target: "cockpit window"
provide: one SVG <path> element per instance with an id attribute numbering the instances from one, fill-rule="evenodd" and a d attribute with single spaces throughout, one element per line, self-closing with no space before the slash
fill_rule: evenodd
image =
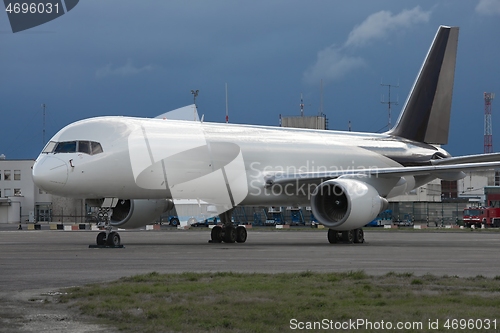
<path id="1" fill-rule="evenodd" d="M 84 153 L 87 154 L 91 154 L 90 146 L 90 142 L 88 141 L 78 141 L 78 152 Z"/>
<path id="2" fill-rule="evenodd" d="M 57 142 L 51 141 L 50 142 L 49 141 L 43 150 L 42 153 L 51 153 L 53 152 L 55 147 L 57 144 Z"/>
<path id="3" fill-rule="evenodd" d="M 77 152 L 91 155 L 95 155 L 103 152 L 102 146 L 99 142 L 89 141 L 85 141 L 71 141 L 59 142 L 51 141 L 47 144 L 42 153 L 75 153 Z"/>
<path id="4" fill-rule="evenodd" d="M 72 153 L 76 152 L 77 142 L 78 141 L 70 141 L 66 142 L 59 142 L 56 147 L 54 153 Z"/>
<path id="5" fill-rule="evenodd" d="M 101 144 L 98 142 L 93 142 L 92 140 L 91 145 L 92 148 L 91 153 L 93 155 L 98 154 L 103 152 L 103 150 Z"/>

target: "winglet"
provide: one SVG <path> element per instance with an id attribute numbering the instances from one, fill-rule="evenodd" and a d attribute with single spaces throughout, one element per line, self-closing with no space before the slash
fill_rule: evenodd
<path id="1" fill-rule="evenodd" d="M 446 144 L 448 141 L 451 107 L 459 28 L 457 27 L 440 26 L 403 108 L 400 116 L 395 126 L 387 134 L 405 138 L 411 140 L 433 144 Z"/>

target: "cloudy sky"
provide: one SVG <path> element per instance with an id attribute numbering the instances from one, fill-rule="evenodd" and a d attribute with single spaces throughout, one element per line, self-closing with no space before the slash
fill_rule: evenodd
<path id="1" fill-rule="evenodd" d="M 228 85 L 229 119 L 232 123 L 279 125 L 279 115 L 300 115 L 300 95 L 304 95 L 305 115 L 316 115 L 320 109 L 320 87 L 323 80 L 323 110 L 329 120 L 329 129 L 346 130 L 350 120 L 354 131 L 374 132 L 387 130 L 388 120 L 387 104 L 381 104 L 381 98 L 387 101 L 388 89 L 380 84 L 400 85 L 391 89 L 391 99 L 400 101 L 393 109 L 392 122 L 394 124 L 439 25 L 460 26 L 459 42 L 452 112 L 450 142 L 445 148 L 454 155 L 483 153 L 484 106 L 483 91 L 496 92 L 499 99 L 493 101 L 493 149 L 500 152 L 500 0 L 369 1 L 301 0 L 173 0 L 163 1 L 141 0 L 82 0 L 72 11 L 50 22 L 23 32 L 12 33 L 6 12 L 0 13 L 0 152 L 11 158 L 35 158 L 43 147 L 43 120 L 41 103 L 46 103 L 46 141 L 62 127 L 79 119 L 104 115 L 118 115 L 150 117 L 193 103 L 192 89 L 199 89 L 197 104 L 206 121 L 223 122 L 225 118 L 225 83 Z"/>

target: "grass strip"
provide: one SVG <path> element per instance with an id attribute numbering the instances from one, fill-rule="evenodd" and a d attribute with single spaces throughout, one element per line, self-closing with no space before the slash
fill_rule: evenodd
<path id="1" fill-rule="evenodd" d="M 354 271 L 343 273 L 318 273 L 307 271 L 302 273 L 250 274 L 225 272 L 166 274 L 152 273 L 125 278 L 105 284 L 94 284 L 66 289 L 58 301 L 79 309 L 82 313 L 96 318 L 96 322 L 111 325 L 124 332 L 290 332 L 294 319 L 308 328 L 307 323 L 330 321 L 330 325 L 362 319 L 373 323 L 388 322 L 394 325 L 398 322 L 422 323 L 422 328 L 417 326 L 407 329 L 385 329 L 370 327 L 357 327 L 356 332 L 460 332 L 460 325 L 446 330 L 443 326 L 447 321 L 465 319 L 491 319 L 489 331 L 484 329 L 485 322 L 481 321 L 483 327 L 479 330 L 479 322 L 462 330 L 466 332 L 494 332 L 493 321 L 500 333 L 500 275 L 492 279 L 479 276 L 472 278 L 463 278 L 448 276 L 438 277 L 431 275 L 415 276 L 411 273 L 391 273 L 381 276 L 370 276 L 361 271 Z M 430 329 L 429 322 L 439 321 L 439 329 Z M 350 332 L 352 328 L 336 330 L 327 327 L 334 331 Z M 305 329 L 300 331 L 318 331 Z"/>

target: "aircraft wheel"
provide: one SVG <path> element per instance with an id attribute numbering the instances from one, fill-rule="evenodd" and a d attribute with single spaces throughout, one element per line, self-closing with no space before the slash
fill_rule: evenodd
<path id="1" fill-rule="evenodd" d="M 224 232 L 223 241 L 226 243 L 234 243 L 236 240 L 237 235 L 236 234 L 236 228 L 235 228 L 232 226 L 226 226 Z"/>
<path id="2" fill-rule="evenodd" d="M 120 237 L 118 233 L 113 231 L 114 232 L 110 232 L 107 239 L 107 245 L 112 246 L 119 246 L 120 244 Z"/>
<path id="3" fill-rule="evenodd" d="M 246 241 L 247 237 L 247 232 L 246 228 L 242 226 L 238 226 L 236 229 L 236 242 L 240 243 L 244 243 Z"/>
<path id="4" fill-rule="evenodd" d="M 360 228 L 354 230 L 354 243 L 364 243 L 364 231 Z"/>
<path id="5" fill-rule="evenodd" d="M 214 226 L 211 231 L 211 242 L 216 243 L 221 243 L 222 241 L 222 228 L 219 226 Z"/>
<path id="6" fill-rule="evenodd" d="M 354 230 L 349 230 L 347 231 L 343 231 L 342 234 L 342 240 L 345 242 L 349 243 L 353 243 L 354 239 Z"/>
<path id="7" fill-rule="evenodd" d="M 106 245 L 106 233 L 104 232 L 100 232 L 97 236 L 96 242 L 98 246 L 101 246 Z"/>
<path id="8" fill-rule="evenodd" d="M 329 243 L 333 244 L 338 243 L 339 238 L 338 236 L 338 232 L 334 230 L 330 229 L 328 229 L 328 233 L 327 235 Z"/>

